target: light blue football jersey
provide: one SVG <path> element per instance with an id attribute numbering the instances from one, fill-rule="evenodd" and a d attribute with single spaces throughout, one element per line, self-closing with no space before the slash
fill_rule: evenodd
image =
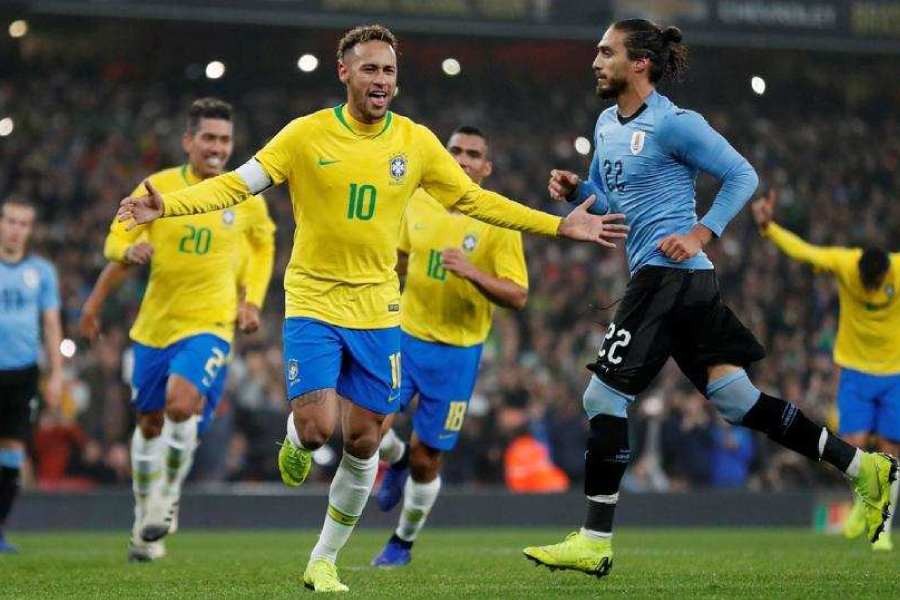
<path id="1" fill-rule="evenodd" d="M 687 269 L 712 269 L 713 265 L 702 251 L 690 259 L 679 263 L 669 259 L 657 248 L 660 241 L 672 233 L 685 234 L 698 222 L 695 197 L 695 181 L 700 170 L 716 177 L 722 185 L 708 213 L 699 221 L 717 236 L 721 235 L 726 226 L 750 198 L 758 185 L 758 176 L 747 160 L 741 155 L 697 113 L 679 108 L 664 96 L 654 91 L 639 111 L 625 120 L 619 116 L 615 105 L 600 114 L 594 132 L 595 151 L 588 178 L 579 185 L 571 200 L 580 203 L 593 194 L 597 198 L 590 211 L 600 214 L 609 212 L 624 213 L 631 230 L 626 241 L 626 249 L 631 275 L 647 264 Z"/>

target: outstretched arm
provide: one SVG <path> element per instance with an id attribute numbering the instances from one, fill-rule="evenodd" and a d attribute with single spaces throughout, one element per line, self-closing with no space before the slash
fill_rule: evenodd
<path id="1" fill-rule="evenodd" d="M 253 157 L 236 170 L 206 180 L 184 189 L 165 194 L 159 194 L 149 181 L 145 182 L 148 194 L 141 196 L 133 195 L 121 201 L 118 216 L 119 221 L 131 221 L 129 228 L 158 218 L 210 212 L 226 208 L 242 202 L 274 185 L 279 185 L 288 178 L 294 164 L 296 151 L 306 142 L 306 119 L 300 118 L 289 123 Z"/>
<path id="2" fill-rule="evenodd" d="M 751 208 L 753 216 L 759 228 L 761 236 L 769 239 L 784 253 L 795 260 L 807 263 L 819 269 L 833 272 L 836 268 L 841 254 L 848 251 L 843 248 L 817 246 L 809 243 L 790 231 L 779 226 L 773 219 L 777 195 L 774 190 L 770 190 L 767 195 L 759 198 L 752 203 Z"/>
<path id="3" fill-rule="evenodd" d="M 564 237 L 581 241 L 590 241 L 609 247 L 615 247 L 614 241 L 627 235 L 628 227 L 614 222 L 623 220 L 623 215 L 593 215 L 588 213 L 588 208 L 595 202 L 593 197 L 581 204 L 564 219 L 553 215 L 532 209 L 491 191 L 485 190 L 470 180 L 463 170 L 429 130 L 419 126 L 424 165 L 421 185 L 432 196 L 447 208 L 454 208 L 474 218 L 498 226 L 530 233 Z"/>

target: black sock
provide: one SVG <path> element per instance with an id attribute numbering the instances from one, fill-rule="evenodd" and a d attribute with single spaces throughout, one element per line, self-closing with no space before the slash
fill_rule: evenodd
<path id="1" fill-rule="evenodd" d="M 825 446 L 822 454 L 821 459 L 833 465 L 841 471 L 846 472 L 857 452 L 857 448 L 851 445 L 837 437 L 830 432 L 828 432 Z"/>
<path id="2" fill-rule="evenodd" d="M 9 514 L 18 491 L 19 485 L 18 486 L 20 469 L 6 466 L 0 466 L 0 529 L 2 529 Z"/>
<path id="3" fill-rule="evenodd" d="M 855 448 L 828 432 L 824 450 L 820 455 L 819 444 L 823 431 L 827 431 L 823 426 L 815 423 L 808 418 L 794 405 L 766 394 L 761 394 L 759 400 L 747 413 L 741 421 L 743 426 L 766 433 L 770 439 L 815 461 L 824 460 L 845 473 L 856 452 Z"/>
<path id="4" fill-rule="evenodd" d="M 611 533 L 619 486 L 631 457 L 628 435 L 628 423 L 626 418 L 600 414 L 590 420 L 590 431 L 585 458 L 585 493 L 588 498 L 587 514 L 584 524 L 584 529 L 604 533 Z M 601 502 L 597 497 L 603 497 Z"/>
<path id="5" fill-rule="evenodd" d="M 408 467 L 410 454 L 410 443 L 404 443 L 404 449 L 403 453 L 400 458 L 389 466 L 393 467 L 400 469 L 404 469 Z"/>
<path id="6" fill-rule="evenodd" d="M 400 546 L 406 549 L 410 549 L 413 545 L 414 541 L 407 541 L 400 538 L 395 534 L 392 534 L 391 538 L 390 538 L 389 542 Z"/>

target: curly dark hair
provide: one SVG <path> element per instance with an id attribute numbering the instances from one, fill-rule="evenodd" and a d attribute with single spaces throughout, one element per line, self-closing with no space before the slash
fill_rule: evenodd
<path id="1" fill-rule="evenodd" d="M 613 28 L 626 34 L 625 45 L 630 60 L 636 60 L 647 57 L 651 62 L 650 81 L 655 83 L 669 79 L 678 81 L 682 79 L 687 69 L 687 60 L 688 52 L 687 48 L 682 42 L 682 33 L 677 27 L 671 26 L 662 28 L 651 21 L 643 19 L 628 19 L 614 23 Z"/>
<path id="2" fill-rule="evenodd" d="M 338 62 L 342 60 L 346 52 L 359 44 L 371 41 L 381 41 L 390 45 L 396 53 L 398 46 L 398 41 L 394 34 L 387 28 L 378 24 L 358 26 L 346 32 L 338 42 L 337 55 Z"/>
<path id="3" fill-rule="evenodd" d="M 233 109 L 231 104 L 220 99 L 212 97 L 206 97 L 195 100 L 191 105 L 188 111 L 187 131 L 192 133 L 196 131 L 201 119 L 205 118 L 210 119 L 220 119 L 228 121 L 232 120 Z"/>

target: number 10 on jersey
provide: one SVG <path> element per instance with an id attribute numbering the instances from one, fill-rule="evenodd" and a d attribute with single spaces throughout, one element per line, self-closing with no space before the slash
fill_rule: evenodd
<path id="1" fill-rule="evenodd" d="M 348 219 L 370 220 L 374 215 L 376 204 L 377 190 L 373 185 L 350 183 L 347 216 Z"/>

